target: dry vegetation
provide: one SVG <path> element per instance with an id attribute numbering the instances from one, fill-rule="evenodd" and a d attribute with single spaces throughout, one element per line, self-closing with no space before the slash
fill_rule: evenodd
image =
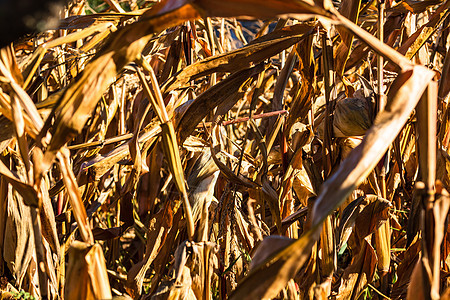
<path id="1" fill-rule="evenodd" d="M 450 161 L 449 101 L 450 81 L 450 0 L 402 1 L 320 0 L 234 0 L 100 1 L 71 0 L 61 13 L 60 27 L 20 39 L 0 52 L 0 299 L 108 299 L 118 296 L 139 299 L 434 299 L 450 297 L 450 228 L 447 223 Z"/>

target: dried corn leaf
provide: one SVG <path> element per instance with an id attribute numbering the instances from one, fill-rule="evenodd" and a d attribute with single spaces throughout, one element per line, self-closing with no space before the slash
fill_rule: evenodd
<path id="1" fill-rule="evenodd" d="M 368 282 L 371 282 L 376 270 L 377 262 L 377 256 L 371 244 L 365 239 L 363 239 L 363 244 L 359 253 L 355 258 L 353 263 L 349 267 L 345 269 L 341 284 L 336 299 L 358 299 L 366 287 Z"/>
<path id="2" fill-rule="evenodd" d="M 384 111 L 379 114 L 370 130 L 367 133 L 360 145 L 352 151 L 348 157 L 343 161 L 339 168 L 322 187 L 322 191 L 315 203 L 312 214 L 313 218 L 313 224 L 317 224 L 324 220 L 327 215 L 340 205 L 355 188 L 363 181 L 376 165 L 404 125 L 428 84 L 433 76 L 433 72 L 421 66 L 415 66 L 413 69 L 400 74 L 395 81 L 388 94 L 388 103 Z M 329 202 L 330 197 L 335 200 Z"/>
<path id="3" fill-rule="evenodd" d="M 316 226 L 307 232 L 299 239 L 284 247 L 280 250 L 273 254 L 269 254 L 269 256 L 253 268 L 251 271 L 233 292 L 230 297 L 232 299 L 259 299 L 275 297 L 281 289 L 285 287 L 289 280 L 294 277 L 306 261 L 310 255 L 311 250 L 315 242 L 319 238 L 321 226 Z"/>
<path id="4" fill-rule="evenodd" d="M 239 49 L 207 58 L 188 66 L 167 81 L 162 88 L 165 93 L 175 89 L 184 87 L 188 82 L 216 72 L 229 72 L 234 73 L 258 64 L 262 61 L 277 54 L 283 50 L 288 48 L 303 39 L 311 33 L 315 25 L 298 24 L 296 25 L 288 26 L 268 34 L 251 42 L 247 45 Z"/>
<path id="5" fill-rule="evenodd" d="M 82 242 L 76 241 L 71 244 L 69 251 L 69 264 L 67 270 L 67 276 L 65 290 L 65 299 L 111 299 L 112 297 L 111 290 L 109 284 L 105 261 L 101 247 L 97 244 L 91 246 Z"/>
<path id="6" fill-rule="evenodd" d="M 4 238 L 6 242 L 2 251 L 4 260 L 7 264 L 9 269 L 13 274 L 18 286 L 21 286 L 34 252 L 34 242 L 32 225 L 31 220 L 30 207 L 24 205 L 22 197 L 9 186 L 7 197 L 8 197 L 7 205 L 5 231 Z"/>
<path id="7" fill-rule="evenodd" d="M 58 154 L 59 158 L 60 169 L 62 174 L 63 179 L 69 198 L 70 203 L 74 212 L 74 216 L 77 222 L 82 238 L 86 243 L 91 244 L 94 242 L 93 236 L 87 216 L 86 211 L 80 193 L 78 189 L 78 185 L 70 165 L 68 150 L 64 150 Z"/>
<path id="8" fill-rule="evenodd" d="M 55 112 L 56 118 L 53 126 L 55 130 L 44 157 L 41 173 L 47 170 L 61 147 L 67 143 L 72 137 L 81 131 L 104 91 L 113 82 L 116 75 L 126 64 L 137 59 L 145 46 L 149 41 L 152 34 L 161 30 L 197 16 L 195 12 L 188 9 L 172 12 L 167 10 L 160 2 L 151 9 L 143 17 L 151 17 L 151 21 L 137 22 L 118 31 L 111 38 L 107 44 L 88 65 L 84 70 L 80 78 L 68 87 L 59 100 Z"/>
<path id="9" fill-rule="evenodd" d="M 37 207 L 39 202 L 37 194 L 33 187 L 21 181 L 21 179 L 15 174 L 0 160 L 0 173 L 6 181 L 10 183 L 22 196 L 25 200 L 27 205 L 31 205 L 32 206 Z"/>
<path id="10" fill-rule="evenodd" d="M 230 105 L 237 102 L 247 90 L 253 80 L 252 78 L 264 70 L 264 65 L 257 65 L 257 66 L 237 72 L 231 75 L 224 80 L 217 84 L 200 95 L 191 103 L 179 121 L 177 126 L 178 140 L 182 142 L 192 133 L 203 118 L 207 115 L 209 111 L 220 105 L 226 104 Z"/>

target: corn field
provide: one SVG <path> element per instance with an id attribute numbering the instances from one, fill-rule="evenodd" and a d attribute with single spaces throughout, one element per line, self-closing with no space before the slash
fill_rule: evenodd
<path id="1" fill-rule="evenodd" d="M 71 0 L 58 10 L 57 24 L 22 37 L 0 50 L 0 299 L 439 299 L 450 299 L 450 226 L 448 222 L 450 178 L 450 0 L 160 0 Z"/>

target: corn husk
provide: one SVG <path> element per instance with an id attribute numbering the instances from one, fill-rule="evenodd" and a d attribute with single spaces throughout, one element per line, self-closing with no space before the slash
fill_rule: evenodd
<path id="1" fill-rule="evenodd" d="M 373 117 L 372 116 L 373 106 L 370 98 L 346 98 L 337 102 L 333 116 L 333 132 L 335 137 L 340 137 L 363 136 L 372 124 Z"/>

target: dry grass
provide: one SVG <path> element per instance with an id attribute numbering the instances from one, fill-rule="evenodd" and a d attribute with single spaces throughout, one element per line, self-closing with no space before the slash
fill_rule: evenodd
<path id="1" fill-rule="evenodd" d="M 109 299 L 119 296 L 137 299 L 437 299 L 449 299 L 450 231 L 448 224 L 450 169 L 449 135 L 450 55 L 450 1 L 399 1 L 385 2 L 289 0 L 99 1 L 71 0 L 62 12 L 59 28 L 23 38 L 0 52 L 0 299 Z"/>

